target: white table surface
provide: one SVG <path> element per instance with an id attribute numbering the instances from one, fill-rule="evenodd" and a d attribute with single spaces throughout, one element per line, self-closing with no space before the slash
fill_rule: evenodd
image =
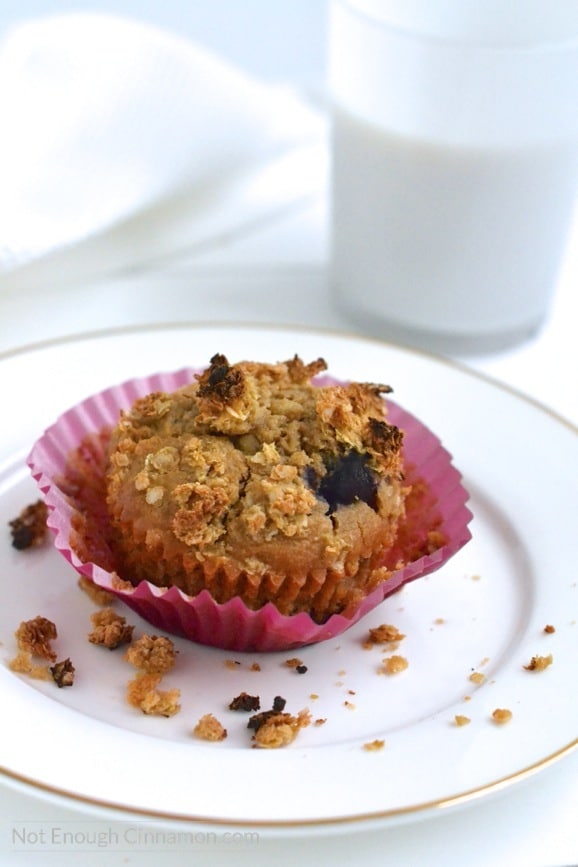
<path id="1" fill-rule="evenodd" d="M 416 864 L 521 867 L 567 867 L 578 863 L 578 757 L 578 752 L 499 794 L 454 811 L 443 811 L 418 821 L 377 830 L 324 836 L 228 842 L 200 839 L 195 849 L 169 846 L 155 852 L 136 847 L 81 854 L 71 849 L 40 855 L 32 850 L 16 852 L 11 830 L 19 823 L 44 823 L 46 827 L 75 821 L 85 828 L 95 818 L 68 804 L 38 798 L 36 792 L 0 786 L 0 863 L 9 867 L 25 865 L 100 865 L 104 854 L 109 865 L 151 864 L 248 865 L 311 863 L 341 865 Z M 23 291 L 0 292 L 0 358 L 35 342 L 111 327 L 174 321 L 235 321 L 289 323 L 354 332 L 353 326 L 333 309 L 325 271 L 327 252 L 326 202 L 322 196 L 300 212 L 233 244 L 169 262 L 162 267 L 90 283 L 36 286 Z M 538 337 L 515 349 L 491 356 L 458 360 L 526 394 L 575 425 L 578 421 L 578 339 L 578 225 L 576 221 L 550 320 Z M 97 817 L 103 828 L 123 828 L 113 816 Z M 578 698 L 575 717 L 578 735 Z"/>

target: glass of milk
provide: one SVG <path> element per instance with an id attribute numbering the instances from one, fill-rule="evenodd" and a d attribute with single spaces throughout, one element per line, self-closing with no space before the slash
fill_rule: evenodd
<path id="1" fill-rule="evenodd" d="M 578 184 L 578 0 L 406 0 L 331 0 L 328 76 L 332 102 L 332 227 L 331 282 L 338 306 L 370 333 L 440 352 L 469 353 L 493 351 L 517 344 L 537 332 L 549 313 L 573 216 Z"/>

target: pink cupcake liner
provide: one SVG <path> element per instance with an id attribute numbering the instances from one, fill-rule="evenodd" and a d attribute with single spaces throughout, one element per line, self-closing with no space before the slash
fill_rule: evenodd
<path id="1" fill-rule="evenodd" d="M 316 623 L 306 612 L 290 616 L 281 615 L 271 602 L 256 611 L 248 609 L 239 597 L 222 604 L 217 603 L 206 590 L 192 598 L 176 587 L 160 588 L 144 580 L 133 587 L 118 581 L 113 555 L 106 541 L 106 512 L 103 501 L 96 497 L 91 505 L 90 557 L 80 559 L 73 542 L 83 517 L 70 495 L 71 489 L 70 458 L 82 444 L 83 466 L 99 477 L 105 458 L 105 432 L 117 425 L 120 409 L 128 409 L 137 398 L 154 391 L 171 392 L 192 381 L 195 370 L 184 369 L 131 380 L 92 396 L 65 412 L 35 443 L 28 458 L 28 464 L 49 509 L 48 525 L 54 534 L 54 546 L 76 571 L 118 598 L 156 628 L 196 642 L 229 650 L 260 652 L 288 650 L 333 638 L 348 629 L 403 585 L 438 569 L 469 541 L 471 514 L 466 505 L 468 495 L 449 454 L 435 435 L 417 419 L 389 400 L 389 421 L 404 430 L 404 452 L 408 482 L 425 484 L 426 497 L 420 501 L 420 509 L 409 510 L 401 547 L 391 552 L 384 564 L 392 571 L 392 575 L 353 610 L 333 615 L 323 624 Z M 431 530 L 442 533 L 444 543 L 431 553 L 422 554 Z M 395 568 L 401 558 L 409 559 L 408 546 L 417 552 L 414 559 L 401 568 Z M 324 377 L 317 380 L 320 385 L 337 381 Z"/>

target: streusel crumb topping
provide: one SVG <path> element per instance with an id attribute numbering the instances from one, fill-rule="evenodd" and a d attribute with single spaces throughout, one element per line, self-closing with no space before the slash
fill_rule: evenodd
<path id="1" fill-rule="evenodd" d="M 362 496 L 380 509 L 376 474 L 402 479 L 400 457 L 402 433 L 386 421 L 382 395 L 391 389 L 385 385 L 352 383 L 344 386 L 314 387 L 309 380 L 327 368 L 322 358 L 306 365 L 297 357 L 283 363 L 267 365 L 244 361 L 232 366 L 222 354 L 214 355 L 208 369 L 196 377 L 195 382 L 168 396 L 157 391 L 137 401 L 122 416 L 110 456 L 109 499 L 115 499 L 130 475 L 133 493 L 163 517 L 170 513 L 174 535 L 188 546 L 210 546 L 222 537 L 232 514 L 238 514 L 247 533 L 257 539 L 269 539 L 280 533 L 289 537 L 305 532 L 321 492 L 332 506 L 358 498 L 358 493 L 344 491 L 347 484 L 360 487 Z M 403 497 L 399 490 L 396 502 L 386 506 L 400 510 Z M 338 462 L 349 455 L 349 468 Z"/>

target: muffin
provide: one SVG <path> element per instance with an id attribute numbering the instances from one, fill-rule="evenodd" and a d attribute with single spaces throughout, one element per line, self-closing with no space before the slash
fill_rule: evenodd
<path id="1" fill-rule="evenodd" d="M 276 364 L 249 362 L 231 363 L 219 353 L 192 382 L 171 393 L 156 391 L 137 400 L 121 417 L 111 436 L 105 477 L 111 546 L 119 574 L 136 584 L 144 579 L 159 587 L 176 587 L 193 597 L 206 590 L 219 605 L 237 596 L 254 611 L 271 602 L 283 616 L 306 612 L 318 623 L 360 601 L 389 576 L 383 557 L 394 547 L 408 492 L 404 477 L 401 430 L 388 422 L 384 396 L 391 388 L 371 383 L 313 384 L 312 379 L 327 369 L 323 358 L 306 364 L 298 357 Z"/>
<path id="2" fill-rule="evenodd" d="M 438 570 L 470 540 L 468 493 L 447 449 L 425 424 L 388 397 L 387 386 L 342 383 L 321 375 L 326 366 L 322 360 L 305 366 L 298 358 L 280 365 L 231 364 L 217 355 L 208 369 L 161 372 L 115 384 L 69 408 L 36 440 L 27 461 L 44 498 L 56 550 L 86 581 L 120 600 L 156 628 L 202 644 L 242 652 L 287 651 L 341 635 L 405 584 Z"/>

